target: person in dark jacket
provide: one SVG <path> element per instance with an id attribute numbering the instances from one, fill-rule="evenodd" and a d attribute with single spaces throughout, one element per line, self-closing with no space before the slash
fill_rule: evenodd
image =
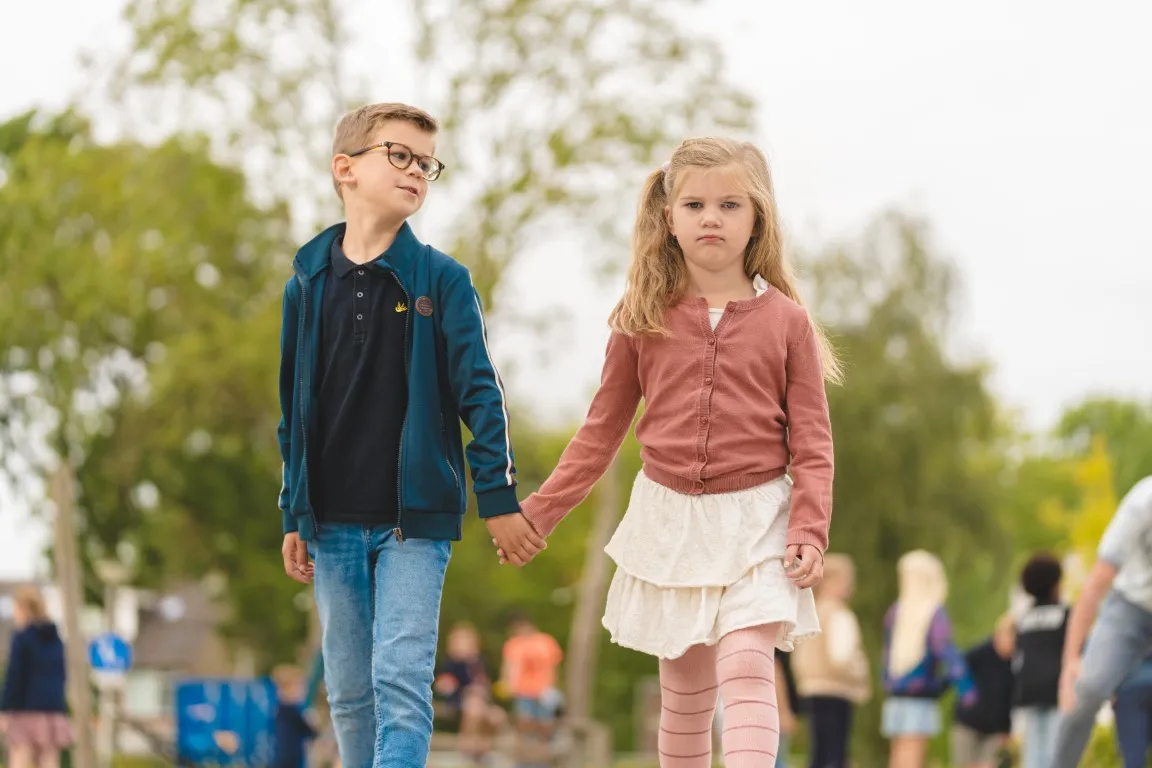
<path id="1" fill-rule="evenodd" d="M 289 665 L 282 665 L 273 671 L 272 677 L 277 689 L 278 705 L 275 721 L 274 752 L 272 768 L 305 768 L 308 744 L 317 734 L 305 711 L 303 703 L 307 689 L 306 678 L 301 668 Z"/>
<path id="2" fill-rule="evenodd" d="M 1061 601 L 1062 565 L 1056 557 L 1048 553 L 1037 553 L 1031 557 L 1021 573 L 1021 587 L 1033 599 L 1033 605 L 1018 618 L 1015 659 L 1016 687 L 1015 703 L 1023 724 L 1022 768 L 1049 768 L 1052 759 L 1058 711 L 1057 704 L 1060 674 L 1070 607 Z"/>
<path id="3" fill-rule="evenodd" d="M 32 587 L 23 587 L 16 591 L 13 619 L 17 630 L 12 638 L 3 688 L 0 698 L 0 729 L 4 732 L 9 749 L 8 768 L 56 768 L 59 764 L 60 752 L 72 744 L 72 731 L 67 715 L 65 688 L 66 675 L 64 646 L 54 623 L 49 620 L 43 599 L 39 591 Z"/>
<path id="4" fill-rule="evenodd" d="M 958 768 L 992 768 L 1011 733 L 1012 727 L 1011 716 L 1015 683 L 1012 665 L 1015 642 L 1015 629 L 1012 617 L 1006 614 L 997 624 L 992 638 L 970 649 L 964 657 L 976 691 L 975 703 L 957 702 L 951 736 L 952 765 Z"/>

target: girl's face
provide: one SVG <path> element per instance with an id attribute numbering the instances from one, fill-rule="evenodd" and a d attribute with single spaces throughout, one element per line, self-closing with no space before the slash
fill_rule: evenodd
<path id="1" fill-rule="evenodd" d="M 739 270 L 743 274 L 745 254 L 756 224 L 756 213 L 738 168 L 728 166 L 706 169 L 687 169 L 675 197 L 665 211 L 669 229 L 676 238 L 690 270 L 717 273 Z"/>

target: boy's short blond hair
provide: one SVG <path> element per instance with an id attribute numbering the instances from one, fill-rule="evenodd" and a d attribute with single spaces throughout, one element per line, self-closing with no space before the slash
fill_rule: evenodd
<path id="1" fill-rule="evenodd" d="M 333 156 L 355 152 L 364 148 L 371 143 L 378 128 L 386 122 L 397 120 L 407 122 L 428 133 L 435 134 L 439 129 L 436 119 L 421 109 L 401 103 L 379 103 L 366 105 L 344 115 L 337 125 L 333 145 Z M 333 185 L 338 196 L 343 199 L 340 182 L 333 175 Z"/>

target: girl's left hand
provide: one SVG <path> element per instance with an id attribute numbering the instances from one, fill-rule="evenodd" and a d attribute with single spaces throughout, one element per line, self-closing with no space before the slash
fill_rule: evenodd
<path id="1" fill-rule="evenodd" d="M 787 546 L 784 564 L 786 575 L 800 588 L 810 588 L 819 584 L 823 576 L 823 555 L 817 548 L 807 544 L 799 545 L 794 545 Z"/>

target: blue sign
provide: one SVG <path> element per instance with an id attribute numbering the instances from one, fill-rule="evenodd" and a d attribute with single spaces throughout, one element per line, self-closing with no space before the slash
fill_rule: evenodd
<path id="1" fill-rule="evenodd" d="M 89 645 L 89 659 L 92 669 L 99 672 L 119 674 L 125 673 L 130 669 L 132 662 L 132 649 L 128 642 L 121 637 L 113 633 L 105 633 L 93 639 Z"/>
<path id="2" fill-rule="evenodd" d="M 249 679 L 199 679 L 182 681 L 175 688 L 176 750 L 179 763 L 189 765 L 239 766 L 268 766 L 272 761 L 276 711 L 278 703 L 275 687 L 267 678 Z"/>

